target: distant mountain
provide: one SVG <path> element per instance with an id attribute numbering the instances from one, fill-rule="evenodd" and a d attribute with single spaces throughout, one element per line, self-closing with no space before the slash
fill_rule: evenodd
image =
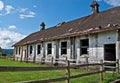
<path id="1" fill-rule="evenodd" d="M 15 50 L 11 49 L 2 49 L 2 53 L 5 54 L 13 54 L 13 51 Z"/>

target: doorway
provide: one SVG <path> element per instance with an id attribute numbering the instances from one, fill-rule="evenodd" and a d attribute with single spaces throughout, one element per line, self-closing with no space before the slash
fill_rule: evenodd
<path id="1" fill-rule="evenodd" d="M 115 44 L 105 44 L 104 47 L 104 60 L 109 61 L 116 61 L 116 48 Z"/>
<path id="2" fill-rule="evenodd" d="M 104 60 L 107 61 L 116 61 L 116 45 L 114 44 L 105 44 L 104 47 Z M 111 64 L 107 63 L 109 64 L 105 64 L 105 66 L 112 66 L 115 67 L 117 65 L 115 64 Z M 105 67 L 105 70 L 110 71 L 115 71 L 115 69 L 107 68 Z"/>

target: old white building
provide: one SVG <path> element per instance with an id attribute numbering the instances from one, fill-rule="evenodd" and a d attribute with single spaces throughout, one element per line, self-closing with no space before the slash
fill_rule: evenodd
<path id="1" fill-rule="evenodd" d="M 94 0 L 91 5 L 93 13 L 90 15 L 80 18 L 67 22 L 59 23 L 58 25 L 45 29 L 45 26 L 44 21 L 41 25 L 41 30 L 37 32 L 31 34 L 14 45 L 14 55 L 16 60 L 20 60 L 37 61 L 41 61 L 41 58 L 45 58 L 46 60 L 44 61 L 46 61 L 52 57 L 55 59 L 64 59 L 67 57 L 68 59 L 75 60 L 77 64 L 78 63 L 83 62 L 85 56 L 89 57 L 89 60 L 98 60 L 102 59 L 106 60 L 113 61 L 117 59 L 120 59 L 120 7 L 116 7 L 111 9 L 100 12 L 99 11 L 99 4 Z"/>

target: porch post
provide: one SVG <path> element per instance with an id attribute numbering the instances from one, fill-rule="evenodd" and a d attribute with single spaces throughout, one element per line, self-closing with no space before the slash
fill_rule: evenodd
<path id="1" fill-rule="evenodd" d="M 120 41 L 117 41 L 116 46 L 116 59 L 120 59 Z"/>

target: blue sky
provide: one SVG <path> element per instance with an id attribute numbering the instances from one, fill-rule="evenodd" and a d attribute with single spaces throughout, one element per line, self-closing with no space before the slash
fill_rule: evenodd
<path id="1" fill-rule="evenodd" d="M 57 25 L 57 24 L 65 21 L 65 22 L 76 19 L 81 17 L 86 16 L 91 14 L 91 10 L 90 5 L 93 0 L 0 0 L 0 46 L 3 48 L 11 48 L 12 45 L 31 33 L 35 32 L 40 30 L 40 23 L 44 21 L 46 25 L 46 29 L 47 28 Z M 112 8 L 116 6 L 120 5 L 120 0 L 97 0 L 100 5 L 100 11 L 106 10 L 110 8 Z"/>

